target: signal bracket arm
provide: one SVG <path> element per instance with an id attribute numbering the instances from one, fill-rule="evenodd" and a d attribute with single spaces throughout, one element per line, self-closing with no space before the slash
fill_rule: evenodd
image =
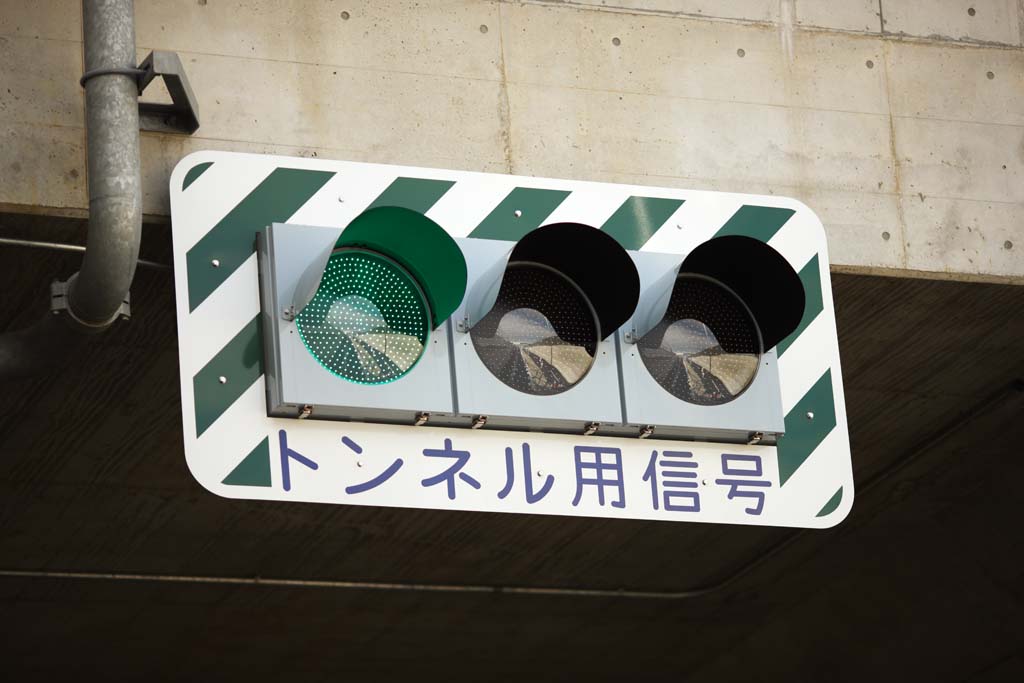
<path id="1" fill-rule="evenodd" d="M 192 133 L 199 129 L 198 105 L 191 88 L 181 60 L 176 52 L 162 51 L 152 51 L 139 66 L 141 73 L 138 78 L 138 88 L 140 96 L 154 78 L 161 77 L 172 99 L 172 104 L 139 102 L 140 128 L 145 131 Z"/>

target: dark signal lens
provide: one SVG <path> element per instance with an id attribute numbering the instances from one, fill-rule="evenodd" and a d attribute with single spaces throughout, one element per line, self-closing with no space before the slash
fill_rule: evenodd
<path id="1" fill-rule="evenodd" d="M 533 263 L 511 263 L 505 273 L 496 302 L 488 314 L 471 329 L 470 335 L 478 356 L 493 375 L 512 388 L 531 395 L 550 395 L 563 392 L 575 385 L 586 375 L 593 363 L 599 339 L 597 318 L 587 299 L 572 282 L 553 269 Z"/>
<path id="2" fill-rule="evenodd" d="M 683 274 L 677 279 L 664 319 L 638 341 L 640 355 L 648 371 L 660 386 L 676 397 L 693 404 L 708 406 L 723 404 L 733 400 L 752 383 L 756 375 L 761 355 L 761 340 L 757 326 L 749 311 L 735 294 L 715 281 L 704 277 Z"/>

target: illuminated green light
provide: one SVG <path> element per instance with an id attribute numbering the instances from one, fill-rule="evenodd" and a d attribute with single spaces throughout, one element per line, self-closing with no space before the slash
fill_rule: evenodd
<path id="1" fill-rule="evenodd" d="M 317 293 L 296 318 L 299 334 L 306 347 L 324 368 L 343 379 L 362 384 L 381 384 L 396 380 L 410 371 L 423 354 L 430 331 L 430 314 L 424 295 L 414 279 L 402 268 L 388 258 L 370 251 L 349 248 L 336 250 L 330 257 Z"/>

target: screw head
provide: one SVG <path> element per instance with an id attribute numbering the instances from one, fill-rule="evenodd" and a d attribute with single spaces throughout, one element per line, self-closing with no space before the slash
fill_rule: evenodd
<path id="1" fill-rule="evenodd" d="M 219 259 L 214 258 L 216 259 L 212 259 L 211 264 L 214 267 L 220 267 L 220 263 Z"/>
<path id="2" fill-rule="evenodd" d="M 513 213 L 516 218 L 518 218 L 522 217 L 522 211 L 518 209 L 516 209 Z"/>
<path id="3" fill-rule="evenodd" d="M 228 380 L 227 380 L 226 376 L 220 376 L 218 377 L 218 381 L 221 385 L 226 384 Z"/>
<path id="4" fill-rule="evenodd" d="M 809 410 L 806 414 L 807 419 L 809 420 L 813 420 L 814 418 L 814 413 L 810 411 Z"/>

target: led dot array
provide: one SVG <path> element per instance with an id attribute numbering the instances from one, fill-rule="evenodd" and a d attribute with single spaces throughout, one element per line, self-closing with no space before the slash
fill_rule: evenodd
<path id="1" fill-rule="evenodd" d="M 327 264 L 320 286 L 313 298 L 296 318 L 299 334 L 307 348 L 323 367 L 339 377 L 361 384 L 379 384 L 393 381 L 410 371 L 424 351 L 430 330 L 428 306 L 417 284 L 405 270 L 384 256 L 359 249 L 341 249 L 332 254 Z"/>
<path id="2" fill-rule="evenodd" d="M 594 313 L 582 293 L 561 274 L 539 265 L 513 262 L 506 270 L 494 308 L 470 331 L 476 352 L 490 372 L 509 387 L 533 395 L 547 395 L 560 393 L 570 388 L 582 379 L 593 364 L 598 342 L 598 326 Z"/>
<path id="3" fill-rule="evenodd" d="M 648 371 L 661 386 L 678 398 L 699 405 L 719 405 L 733 400 L 751 384 L 756 374 L 761 352 L 759 336 L 755 321 L 737 297 L 719 284 L 702 278 L 681 275 L 677 280 L 665 315 L 661 322 L 639 340 L 638 345 L 641 357 Z"/>

